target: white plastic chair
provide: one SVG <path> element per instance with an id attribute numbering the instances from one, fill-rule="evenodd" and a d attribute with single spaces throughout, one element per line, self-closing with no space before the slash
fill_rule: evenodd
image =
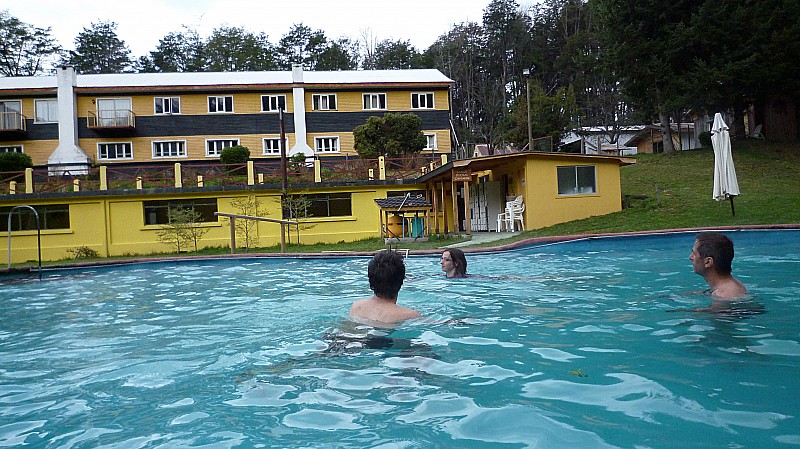
<path id="1" fill-rule="evenodd" d="M 497 215 L 497 225 L 496 232 L 501 232 L 502 227 L 501 224 L 505 224 L 507 232 L 513 232 L 514 214 L 515 208 L 517 208 L 523 204 L 523 197 L 520 195 L 513 200 L 506 203 L 505 212 Z"/>
<path id="2" fill-rule="evenodd" d="M 747 135 L 748 138 L 764 139 L 764 137 L 762 133 L 761 132 L 762 128 L 762 124 L 758 124 L 755 128 L 751 134 Z"/>
<path id="3" fill-rule="evenodd" d="M 525 206 L 522 202 L 518 205 L 513 205 L 508 214 L 507 230 L 510 232 L 515 232 L 515 223 L 519 220 L 521 232 L 525 230 L 524 223 L 524 216 Z"/>

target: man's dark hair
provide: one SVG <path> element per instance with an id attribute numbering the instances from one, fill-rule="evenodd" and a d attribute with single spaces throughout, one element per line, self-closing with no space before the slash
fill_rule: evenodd
<path id="1" fill-rule="evenodd" d="M 405 267 L 403 258 L 399 253 L 390 250 L 388 251 L 380 251 L 374 255 L 368 266 L 368 274 L 369 284 L 371 289 L 377 297 L 385 299 L 396 299 L 403 283 L 405 275 Z"/>
<path id="2" fill-rule="evenodd" d="M 730 275 L 732 270 L 732 261 L 734 257 L 734 247 L 733 243 L 728 237 L 721 233 L 717 232 L 701 232 L 695 237 L 698 244 L 698 252 L 701 258 L 709 257 L 713 258 L 715 271 L 721 275 Z"/>

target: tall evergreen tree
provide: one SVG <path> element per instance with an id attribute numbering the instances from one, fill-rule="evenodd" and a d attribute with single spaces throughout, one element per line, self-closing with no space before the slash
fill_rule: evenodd
<path id="1" fill-rule="evenodd" d="M 74 41 L 76 50 L 70 52 L 67 63 L 73 66 L 78 73 L 87 74 L 120 73 L 131 70 L 132 62 L 130 58 L 130 51 L 124 41 L 118 38 L 116 31 L 117 23 L 109 21 L 91 23 L 89 28 L 84 27 L 83 31 L 78 34 Z"/>
<path id="2" fill-rule="evenodd" d="M 205 56 L 205 44 L 197 31 L 184 26 L 184 32 L 173 32 L 168 34 L 161 39 L 155 51 L 151 51 L 149 57 L 145 57 L 148 61 L 141 71 L 168 72 L 198 72 L 204 70 L 207 64 Z M 152 68 L 147 71 L 147 67 Z"/>
<path id="3" fill-rule="evenodd" d="M 315 31 L 301 23 L 299 24 L 294 24 L 289 31 L 280 40 L 277 47 L 277 53 L 280 67 L 286 70 L 290 70 L 293 64 L 299 64 L 309 70 L 315 70 L 318 62 L 322 54 L 329 48 L 327 39 L 323 31 L 319 30 Z"/>
<path id="4" fill-rule="evenodd" d="M 242 28 L 232 27 L 222 27 L 214 30 L 205 45 L 205 54 L 208 59 L 207 69 L 213 71 L 250 71 L 273 70 L 277 68 L 273 45 L 268 41 L 267 36 L 263 33 L 254 34 Z"/>
<path id="5" fill-rule="evenodd" d="M 45 70 L 44 63 L 48 60 L 53 60 L 60 56 L 61 48 L 50 34 L 50 28 L 42 29 L 25 23 L 12 16 L 6 11 L 0 11 L 0 75 L 7 76 L 32 76 L 42 74 Z"/>
<path id="6" fill-rule="evenodd" d="M 399 40 L 395 41 L 387 40 L 383 40 L 377 44 L 371 57 L 364 60 L 364 69 L 380 70 L 391 69 L 405 69 L 424 68 L 424 59 L 417 49 L 407 40 Z"/>

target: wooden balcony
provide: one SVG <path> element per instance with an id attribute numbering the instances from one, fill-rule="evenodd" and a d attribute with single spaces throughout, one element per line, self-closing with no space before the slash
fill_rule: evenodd
<path id="1" fill-rule="evenodd" d="M 87 124 L 88 128 L 98 131 L 131 131 L 135 130 L 135 114 L 130 110 L 106 110 L 88 111 Z"/>

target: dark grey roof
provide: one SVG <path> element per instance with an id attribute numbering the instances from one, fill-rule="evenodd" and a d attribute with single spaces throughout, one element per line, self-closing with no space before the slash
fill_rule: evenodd
<path id="1" fill-rule="evenodd" d="M 400 208 L 401 204 L 405 207 L 430 207 L 431 205 L 423 195 L 419 195 L 417 196 L 411 196 L 407 197 L 403 196 L 396 196 L 376 199 L 374 200 L 380 207 L 385 209 Z"/>

